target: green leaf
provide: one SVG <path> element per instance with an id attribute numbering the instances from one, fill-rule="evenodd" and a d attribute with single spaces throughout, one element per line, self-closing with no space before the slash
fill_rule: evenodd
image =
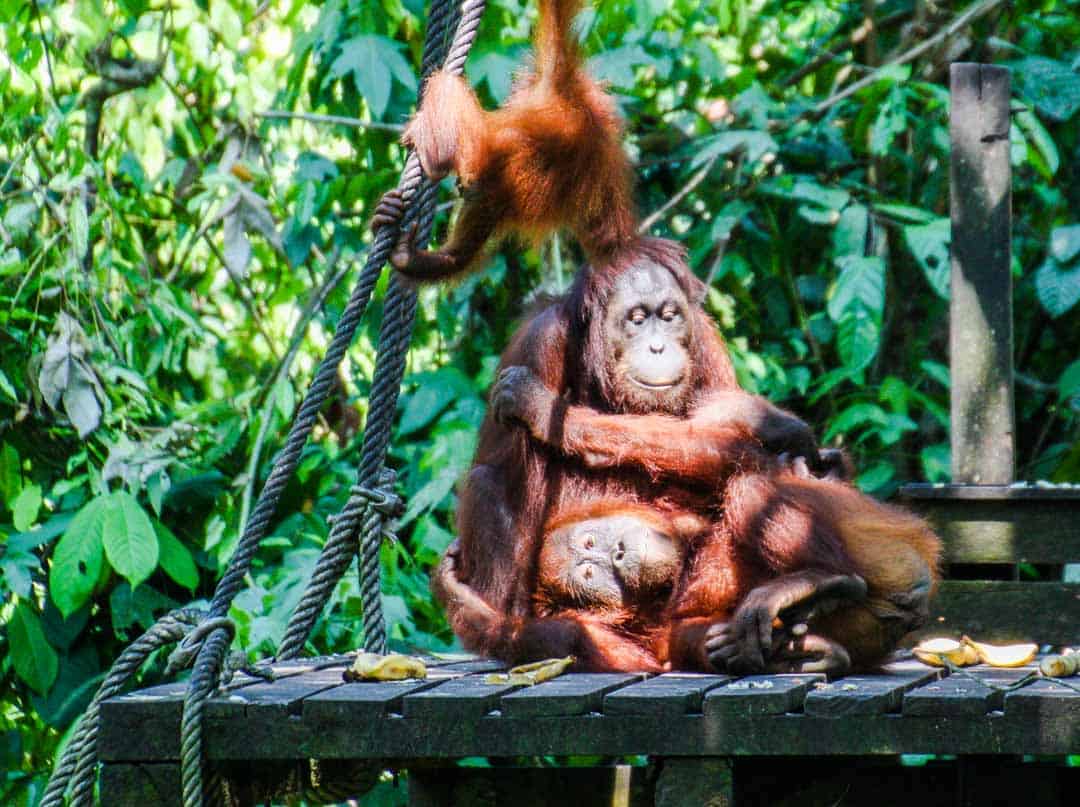
<path id="1" fill-rule="evenodd" d="M 7 626 L 12 661 L 16 674 L 35 691 L 41 694 L 47 693 L 56 678 L 58 670 L 58 658 L 56 652 L 47 642 L 38 617 L 29 604 L 20 600 L 17 605 Z"/>
<path id="2" fill-rule="evenodd" d="M 162 568 L 175 582 L 191 591 L 197 587 L 199 580 L 198 570 L 190 550 L 160 521 L 155 520 L 153 524 L 158 541 L 159 553 L 159 561 Z"/>
<path id="3" fill-rule="evenodd" d="M 1058 263 L 1065 264 L 1073 260 L 1080 252 L 1080 224 L 1068 226 L 1055 227 L 1051 233 L 1049 250 L 1051 255 Z"/>
<path id="4" fill-rule="evenodd" d="M 886 412 L 879 405 L 868 403 L 857 403 L 845 409 L 835 418 L 831 422 L 824 438 L 825 443 L 829 441 L 835 436 L 851 432 L 858 427 L 870 423 L 881 425 L 885 423 L 887 418 Z"/>
<path id="5" fill-rule="evenodd" d="M 72 247 L 76 258 L 80 260 L 86 255 L 89 241 L 89 227 L 85 205 L 80 195 L 75 195 L 69 209 L 69 224 Z"/>
<path id="6" fill-rule="evenodd" d="M 21 202 L 11 205 L 4 214 L 3 222 L 5 228 L 15 239 L 27 235 L 34 224 L 38 214 L 38 206 L 32 202 Z"/>
<path id="7" fill-rule="evenodd" d="M 870 364 L 877 352 L 880 339 L 880 328 L 877 322 L 865 311 L 860 310 L 849 313 L 837 326 L 837 349 L 841 359 L 846 366 L 852 369 L 861 369 Z"/>
<path id="8" fill-rule="evenodd" d="M 520 65 L 517 60 L 499 51 L 489 51 L 480 55 L 471 55 L 467 64 L 467 74 L 471 82 L 476 85 L 485 81 L 492 96 L 496 102 L 501 104 L 509 94 L 513 76 L 519 71 Z"/>
<path id="9" fill-rule="evenodd" d="M 151 520 L 133 496 L 125 491 L 117 491 L 106 497 L 109 503 L 104 523 L 103 542 L 105 554 L 114 570 L 130 582 L 132 589 L 151 575 L 158 563 L 159 552 L 158 541 Z"/>
<path id="10" fill-rule="evenodd" d="M 42 504 L 42 492 L 40 486 L 34 484 L 24 487 L 12 504 L 13 522 L 16 529 L 21 532 L 28 531 L 36 521 Z"/>
<path id="11" fill-rule="evenodd" d="M 833 247 L 835 256 L 853 255 L 858 256 L 865 254 L 869 227 L 869 209 L 863 204 L 850 204 L 842 211 L 833 234 Z"/>
<path id="12" fill-rule="evenodd" d="M 925 447 L 920 453 L 924 476 L 930 482 L 948 482 L 951 478 L 951 451 L 948 442 Z"/>
<path id="13" fill-rule="evenodd" d="M 368 104 L 373 118 L 381 119 L 386 111 L 394 78 L 409 90 L 416 91 L 417 85 L 412 69 L 399 52 L 397 43 L 383 36 L 368 34 L 362 34 L 345 41 L 341 46 L 341 53 L 332 64 L 330 74 L 335 77 L 341 77 L 351 73 L 357 88 Z"/>
<path id="14" fill-rule="evenodd" d="M 22 488 L 22 478 L 20 458 L 16 448 L 5 442 L 0 444 L 0 495 L 5 503 L 14 501 L 18 496 Z"/>
<path id="15" fill-rule="evenodd" d="M 873 493 L 882 489 L 892 481 L 895 475 L 895 468 L 891 463 L 883 461 L 875 464 L 858 475 L 855 480 L 856 486 L 866 493 Z"/>
<path id="16" fill-rule="evenodd" d="M 924 224 L 932 222 L 938 218 L 934 213 L 913 206 L 902 204 L 883 203 L 874 205 L 875 212 L 903 222 L 918 224 Z"/>
<path id="17" fill-rule="evenodd" d="M 872 126 L 869 147 L 872 154 L 879 156 L 886 155 L 895 137 L 907 130 L 905 95 L 902 86 L 898 85 L 892 88 L 879 108 L 877 116 Z"/>
<path id="18" fill-rule="evenodd" d="M 1065 63 L 1057 60 L 1040 56 L 1029 56 L 1010 65 L 1019 86 L 1024 95 L 1035 104 L 1040 113 L 1060 122 L 1068 120 L 1080 109 L 1080 76 Z"/>
<path id="19" fill-rule="evenodd" d="M 1064 402 L 1078 393 L 1080 393 L 1080 359 L 1069 364 L 1061 375 L 1058 381 L 1058 389 L 1059 401 Z"/>
<path id="20" fill-rule="evenodd" d="M 399 427 L 399 436 L 404 437 L 425 427 L 437 417 L 451 402 L 464 395 L 473 395 L 473 390 L 469 381 L 458 369 L 447 367 L 434 372 L 418 374 L 411 379 L 420 382 L 419 388 L 406 399 Z"/>
<path id="21" fill-rule="evenodd" d="M 815 181 L 805 178 L 797 178 L 790 192 L 792 198 L 808 202 L 838 211 L 844 208 L 850 200 L 850 194 L 843 189 L 826 187 Z"/>
<path id="22" fill-rule="evenodd" d="M 914 257 L 922 269 L 931 287 L 937 295 L 943 299 L 948 299 L 950 294 L 950 257 L 951 223 L 948 218 L 940 218 L 928 224 L 907 226 L 903 228 L 905 240 Z"/>
<path id="23" fill-rule="evenodd" d="M 103 545 L 105 528 L 109 507 L 108 496 L 103 496 L 91 500 L 74 517 L 55 548 L 49 574 L 49 591 L 54 603 L 66 619 L 87 601 L 100 575 L 104 558 Z"/>
<path id="24" fill-rule="evenodd" d="M 1060 158 L 1058 149 L 1050 134 L 1034 114 L 1030 111 L 1026 110 L 1014 114 L 1016 122 L 1037 152 L 1041 155 L 1046 165 L 1047 179 L 1052 178 L 1057 172 L 1060 166 Z"/>
<path id="25" fill-rule="evenodd" d="M 1053 317 L 1057 318 L 1070 310 L 1080 299 L 1080 266 L 1063 267 L 1050 257 L 1036 271 L 1034 280 L 1037 297 L 1045 310 Z"/>
<path id="26" fill-rule="evenodd" d="M 635 86 L 635 74 L 634 70 L 636 66 L 653 64 L 653 58 L 638 44 L 630 44 L 603 51 L 588 60 L 588 71 L 597 79 L 616 87 L 631 88 Z"/>
<path id="27" fill-rule="evenodd" d="M 951 386 L 951 378 L 949 368 L 940 363 L 929 360 L 925 360 L 920 363 L 920 367 L 927 373 L 927 375 L 935 380 L 948 390 Z"/>
<path id="28" fill-rule="evenodd" d="M 830 317 L 839 324 L 849 312 L 863 309 L 878 316 L 883 311 L 885 299 L 885 263 L 880 257 L 843 256 L 835 261 L 841 270 L 826 308 Z"/>

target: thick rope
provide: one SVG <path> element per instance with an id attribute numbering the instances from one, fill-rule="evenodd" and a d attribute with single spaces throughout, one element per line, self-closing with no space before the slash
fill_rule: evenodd
<path id="1" fill-rule="evenodd" d="M 191 609 L 175 611 L 160 619 L 123 651 L 114 663 L 73 733 L 51 776 L 39 807 L 60 807 L 69 788 L 72 792 L 71 805 L 91 804 L 96 774 L 97 752 L 97 740 L 100 724 L 100 703 L 121 693 L 128 682 L 150 654 L 159 649 L 179 641 L 193 629 L 206 614 Z"/>
<path id="2" fill-rule="evenodd" d="M 258 501 L 225 576 L 219 584 L 211 606 L 211 617 L 225 616 L 273 516 L 283 488 L 294 471 L 301 452 L 363 312 L 362 306 L 355 320 L 344 330 L 344 316 L 280 455 Z M 359 480 L 360 489 L 376 487 L 386 450 L 416 308 L 416 294 L 393 277 L 386 301 Z M 181 731 L 181 772 L 185 807 L 197 807 L 204 802 L 201 720 L 204 703 L 216 686 L 223 659 L 233 636 L 221 627 L 210 634 L 199 649 L 185 701 Z M 380 227 L 354 296 L 355 300 L 368 279 L 372 290 L 403 225 L 413 220 L 412 199 L 418 195 L 421 202 L 418 236 L 429 240 L 434 213 L 434 189 L 422 173 L 416 154 L 409 155 L 399 188 L 406 213 L 403 223 Z M 425 78 L 438 64 L 449 23 L 458 16 L 450 11 L 449 0 L 433 0 L 422 69 Z M 465 0 L 447 63 L 460 73 L 480 20 L 485 2 Z M 341 543 L 355 543 L 356 522 L 344 511 L 334 522 L 316 570 L 321 569 Z M 385 647 L 385 631 L 376 581 L 374 595 L 363 601 L 366 627 L 371 621 L 374 640 Z M 310 584 L 303 600 L 309 603 L 320 597 L 324 605 L 338 580 L 323 576 L 321 585 Z M 326 374 L 327 384 L 315 401 L 316 385 Z M 362 496 L 352 495 L 345 511 L 358 504 Z M 385 528 L 380 524 L 376 532 L 380 541 Z M 369 288 L 362 300 L 364 307 L 371 295 Z"/>
<path id="3" fill-rule="evenodd" d="M 417 300 L 415 292 L 395 275 L 391 279 L 384 310 L 357 486 L 342 512 L 334 522 L 311 580 L 291 618 L 278 652 L 278 658 L 293 658 L 301 652 L 316 622 L 359 548 L 358 570 L 363 619 L 365 651 L 383 653 L 386 649 L 386 629 L 381 602 L 379 552 L 389 516 L 371 507 L 367 492 L 378 488 L 411 336 Z M 443 69 L 459 75 L 463 70 L 465 59 L 477 32 L 486 0 L 466 0 L 461 6 L 460 18 Z M 418 224 L 417 243 L 426 243 L 430 240 L 437 189 L 433 183 L 424 178 L 415 205 L 406 198 L 403 226 L 409 225 L 415 210 Z"/>

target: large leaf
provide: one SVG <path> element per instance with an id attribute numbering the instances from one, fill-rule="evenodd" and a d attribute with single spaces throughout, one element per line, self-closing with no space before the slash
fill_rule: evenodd
<path id="1" fill-rule="evenodd" d="M 372 117 L 379 119 L 386 113 L 393 81 L 395 80 L 414 92 L 417 86 L 413 71 L 398 49 L 397 43 L 381 35 L 362 34 L 345 41 L 341 46 L 341 52 L 331 66 L 331 74 L 338 78 L 351 73 L 357 88 L 367 101 Z"/>
<path id="2" fill-rule="evenodd" d="M 1063 267 L 1050 257 L 1036 271 L 1034 280 L 1037 296 L 1044 309 L 1053 317 L 1058 317 L 1070 310 L 1080 299 L 1080 266 Z"/>
<path id="3" fill-rule="evenodd" d="M 950 293 L 950 257 L 951 223 L 948 218 L 940 218 L 928 224 L 907 226 L 903 228 L 904 236 L 910 250 L 923 271 L 931 287 L 938 296 L 948 300 Z"/>
<path id="4" fill-rule="evenodd" d="M 49 574 L 49 591 L 54 603 L 66 619 L 87 601 L 100 575 L 104 558 L 104 535 L 109 507 L 108 497 L 98 497 L 87 503 L 74 517 L 55 548 Z"/>
<path id="5" fill-rule="evenodd" d="M 844 256 L 835 261 L 841 269 L 827 306 L 827 311 L 834 322 L 840 323 L 847 313 L 862 309 L 877 315 L 883 310 L 885 298 L 885 263 L 880 257 Z"/>
<path id="6" fill-rule="evenodd" d="M 49 336 L 37 381 L 39 390 L 48 405 L 55 410 L 62 408 L 81 437 L 85 437 L 95 430 L 100 423 L 102 412 L 101 402 L 105 397 L 99 381 L 87 358 L 89 349 L 85 334 L 77 321 L 65 312 L 60 312 L 53 332 Z"/>
<path id="7" fill-rule="evenodd" d="M 1080 76 L 1065 63 L 1057 60 L 1040 56 L 1031 56 L 1011 64 L 1017 81 L 1023 92 L 1036 106 L 1041 113 L 1057 121 L 1065 121 L 1072 117 L 1080 108 Z"/>
<path id="8" fill-rule="evenodd" d="M 153 521 L 158 541 L 160 565 L 169 577 L 182 586 L 190 590 L 194 590 L 198 584 L 199 580 L 198 570 L 191 553 L 164 524 L 158 521 Z"/>
<path id="9" fill-rule="evenodd" d="M 841 359 L 847 367 L 853 370 L 865 368 L 874 358 L 878 349 L 880 338 L 880 328 L 877 321 L 865 310 L 857 310 L 847 314 L 837 325 L 837 349 Z"/>
<path id="10" fill-rule="evenodd" d="M 158 563 L 159 550 L 157 537 L 150 518 L 131 494 L 124 491 L 117 491 L 104 498 L 109 502 L 104 522 L 103 543 L 106 556 L 114 570 L 130 582 L 132 589 L 151 575 Z"/>
<path id="11" fill-rule="evenodd" d="M 468 379 L 458 369 L 446 367 L 432 373 L 419 374 L 412 379 L 420 382 L 418 389 L 405 400 L 404 409 L 399 426 L 399 436 L 406 436 L 426 426 L 446 408 L 454 400 L 464 395 L 473 395 L 473 389 Z"/>
<path id="12" fill-rule="evenodd" d="M 635 67 L 641 65 L 650 65 L 655 60 L 638 44 L 629 44 L 600 52 L 588 61 L 589 72 L 598 79 L 617 87 L 631 88 L 635 86 Z"/>
<path id="13" fill-rule="evenodd" d="M 36 522 L 42 503 L 42 492 L 40 486 L 35 484 L 24 487 L 12 505 L 13 523 L 16 529 L 21 532 L 27 531 Z"/>
<path id="14" fill-rule="evenodd" d="M 1055 227 L 1051 234 L 1049 250 L 1052 257 L 1061 264 L 1070 263 L 1080 252 L 1080 225 L 1071 225 L 1069 226 Z"/>
<path id="15" fill-rule="evenodd" d="M 35 691 L 41 694 L 47 693 L 56 678 L 58 670 L 58 658 L 56 652 L 47 642 L 37 615 L 25 601 L 19 601 L 7 626 L 11 657 L 16 674 Z"/>
<path id="16" fill-rule="evenodd" d="M 703 139 L 701 146 L 695 154 L 691 162 L 693 168 L 715 158 L 742 150 L 745 152 L 746 162 L 751 164 L 758 161 L 767 153 L 778 151 L 778 145 L 768 133 L 752 130 L 729 130 Z"/>

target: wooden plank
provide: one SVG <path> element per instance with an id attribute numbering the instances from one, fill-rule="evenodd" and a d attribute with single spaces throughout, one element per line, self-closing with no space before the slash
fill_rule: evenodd
<path id="1" fill-rule="evenodd" d="M 943 541 L 946 561 L 952 563 L 1064 563 L 1080 560 L 1080 498 L 1051 500 L 907 499 L 904 503 L 929 520 Z"/>
<path id="2" fill-rule="evenodd" d="M 905 691 L 939 678 L 940 672 L 915 662 L 890 665 L 887 674 L 852 675 L 824 684 L 816 684 L 806 695 L 804 709 L 806 716 L 836 718 L 846 716 L 884 714 L 900 711 Z"/>
<path id="3" fill-rule="evenodd" d="M 1018 482 L 1009 485 L 916 483 L 904 484 L 898 491 L 898 498 L 913 500 L 952 500 L 996 502 L 1007 501 L 1015 504 L 1038 501 L 1073 502 L 1080 498 L 1080 485 L 1072 484 L 1051 484 Z"/>
<path id="4" fill-rule="evenodd" d="M 428 689 L 439 684 L 442 679 L 430 679 L 389 682 L 367 682 L 345 683 L 303 699 L 301 711 L 304 720 L 318 722 L 341 720 L 361 721 L 377 719 L 393 713 L 401 713 L 403 696 Z"/>
<path id="5" fill-rule="evenodd" d="M 660 718 L 675 717 L 685 714 L 701 713 L 703 698 L 707 692 L 732 680 L 732 676 L 685 673 L 670 673 L 654 677 L 607 694 L 603 702 L 603 712 L 607 715 L 636 715 Z"/>
<path id="6" fill-rule="evenodd" d="M 548 681 L 510 693 L 501 699 L 500 711 L 504 717 L 557 716 L 579 715 L 600 711 L 605 694 L 642 680 L 645 674 L 596 674 L 582 673 L 564 675 Z"/>
<path id="7" fill-rule="evenodd" d="M 950 187 L 952 232 L 951 247 L 950 344 L 952 477 L 955 482 L 979 484 L 1008 484 L 1014 477 L 1013 331 L 1011 261 L 1010 71 L 1005 67 L 955 62 L 950 68 L 950 126 L 951 154 Z"/>
<path id="8" fill-rule="evenodd" d="M 100 804 L 105 805 L 154 805 L 158 807 L 181 807 L 182 795 L 180 767 L 178 763 L 112 763 L 103 765 L 100 780 Z"/>
<path id="9" fill-rule="evenodd" d="M 931 618 L 925 627 L 911 637 L 932 636 L 959 636 L 964 633 L 989 642 L 1033 642 L 1052 645 L 1070 645 L 1080 643 L 1080 584 L 1051 582 L 982 581 L 943 581 L 930 607 Z"/>
<path id="10" fill-rule="evenodd" d="M 480 717 L 498 708 L 502 697 L 519 688 L 515 686 L 486 684 L 483 673 L 445 681 L 436 687 L 407 695 L 403 698 L 402 713 L 406 718 L 443 721 L 473 719 Z"/>
<path id="11" fill-rule="evenodd" d="M 258 713 L 275 713 L 283 715 L 300 714 L 303 699 L 319 692 L 342 685 L 342 667 L 323 669 L 273 681 L 254 684 L 210 698 L 206 703 L 205 714 L 206 718 L 226 718 L 241 715 L 252 716 Z"/>
<path id="12" fill-rule="evenodd" d="M 802 711 L 804 701 L 809 691 L 816 685 L 825 682 L 825 676 L 817 674 L 796 675 L 767 675 L 749 676 L 709 692 L 704 698 L 703 713 L 707 716 L 739 716 L 774 715 Z"/>
<path id="13" fill-rule="evenodd" d="M 905 716 L 918 717 L 947 715 L 952 716 L 980 716 L 1003 708 L 1005 693 L 1001 688 L 1017 682 L 1034 668 L 996 669 L 978 666 L 932 681 L 904 693 L 902 711 Z"/>

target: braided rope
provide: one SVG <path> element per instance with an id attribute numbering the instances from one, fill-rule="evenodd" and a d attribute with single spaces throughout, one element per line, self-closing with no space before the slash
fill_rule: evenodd
<path id="1" fill-rule="evenodd" d="M 385 303 L 358 487 L 334 523 L 317 565 L 318 583 L 313 577 L 286 633 L 295 638 L 301 625 L 307 626 L 302 639 L 290 638 L 288 649 L 295 656 L 340 577 L 322 571 L 335 560 L 343 546 L 355 545 L 356 519 L 362 510 L 377 514 L 365 536 L 366 545 L 375 542 L 374 587 L 363 600 L 366 637 L 377 646 L 385 648 L 385 629 L 378 592 L 377 548 L 385 529 L 379 508 L 373 507 L 363 491 L 377 487 L 388 442 L 416 308 L 416 294 L 394 276 Z M 418 236 L 428 241 L 434 216 L 435 187 L 423 176 L 417 155 L 409 154 L 399 187 L 405 212 L 404 221 L 379 228 L 348 311 L 364 290 L 355 321 L 342 319 L 278 459 L 256 505 L 227 572 L 215 592 L 210 617 L 225 616 L 267 530 L 283 488 L 294 471 L 301 452 L 377 280 L 403 225 L 414 221 L 412 198 L 419 196 Z M 185 700 L 181 731 L 181 767 L 184 807 L 197 807 L 203 803 L 204 787 L 202 765 L 202 715 L 205 702 L 216 686 L 223 659 L 233 636 L 224 628 L 217 628 L 201 643 Z M 431 19 L 425 43 L 422 71 L 425 77 L 439 63 L 449 23 L 460 17 L 449 9 L 451 0 L 433 0 Z M 479 24 L 485 2 L 465 0 L 447 63 L 460 73 Z M 316 386 L 326 377 L 326 389 Z"/>
<path id="2" fill-rule="evenodd" d="M 75 805 L 90 804 L 92 800 L 97 760 L 96 748 L 100 722 L 100 704 L 105 700 L 120 694 L 127 683 L 149 655 L 158 649 L 180 641 L 196 626 L 204 614 L 190 609 L 181 609 L 162 617 L 123 651 L 111 667 L 107 675 L 78 724 L 54 769 L 40 803 L 41 807 L 60 807 L 69 788 L 72 792 L 71 804 Z"/>
<path id="3" fill-rule="evenodd" d="M 386 651 L 386 628 L 381 604 L 379 554 L 388 516 L 373 509 L 362 491 L 376 487 L 382 471 L 414 321 L 417 299 L 414 291 L 394 274 L 387 293 L 374 373 L 357 486 L 344 508 L 334 522 L 317 564 L 316 570 L 290 620 L 278 652 L 278 658 L 288 659 L 298 655 L 341 578 L 359 549 L 358 575 L 362 606 L 365 650 L 382 653 Z M 458 74 L 462 72 L 468 51 L 475 38 L 486 0 L 464 0 L 456 32 L 443 69 Z M 431 238 L 437 187 L 425 178 L 420 183 L 416 205 L 403 193 L 405 212 L 401 226 L 407 226 L 415 216 L 418 223 L 417 242 L 426 244 Z M 414 153 L 408 163 L 419 163 Z"/>
<path id="4" fill-rule="evenodd" d="M 249 518 L 226 571 L 216 588 L 208 614 L 184 609 L 165 616 L 120 654 L 81 720 L 52 774 L 41 803 L 45 807 L 59 807 L 70 788 L 72 805 L 92 803 L 97 760 L 96 749 L 101 701 L 117 695 L 154 650 L 179 642 L 166 667 L 169 674 L 195 664 L 184 703 L 181 731 L 182 800 L 186 807 L 201 806 L 208 795 L 216 795 L 219 778 L 212 772 L 204 782 L 202 766 L 202 717 L 206 700 L 217 687 L 236 628 L 226 615 L 274 518 L 282 492 L 294 473 L 318 415 L 336 381 L 337 370 L 348 349 L 402 226 L 418 221 L 418 237 L 430 241 L 437 187 L 424 177 L 416 154 L 409 154 L 398 188 L 405 213 L 402 221 L 380 228 L 375 234 L 367 261 L 272 469 Z M 309 603 L 303 619 L 289 622 L 307 626 L 299 641 L 289 640 L 298 650 L 344 570 L 338 572 L 340 549 L 346 548 L 345 569 L 356 547 L 355 535 L 362 514 L 365 557 L 363 567 L 365 636 L 384 649 L 385 635 L 379 595 L 378 549 L 388 521 L 400 510 L 392 472 L 382 469 L 416 309 L 416 293 L 393 277 L 385 307 L 361 468 L 351 498 L 335 522 L 307 593 L 323 600 L 315 611 Z M 445 58 L 445 68 L 460 74 L 484 9 L 484 0 L 465 0 L 460 7 L 451 0 L 432 0 L 421 72 L 427 77 Z M 453 29 L 456 34 L 448 47 L 447 34 Z"/>

